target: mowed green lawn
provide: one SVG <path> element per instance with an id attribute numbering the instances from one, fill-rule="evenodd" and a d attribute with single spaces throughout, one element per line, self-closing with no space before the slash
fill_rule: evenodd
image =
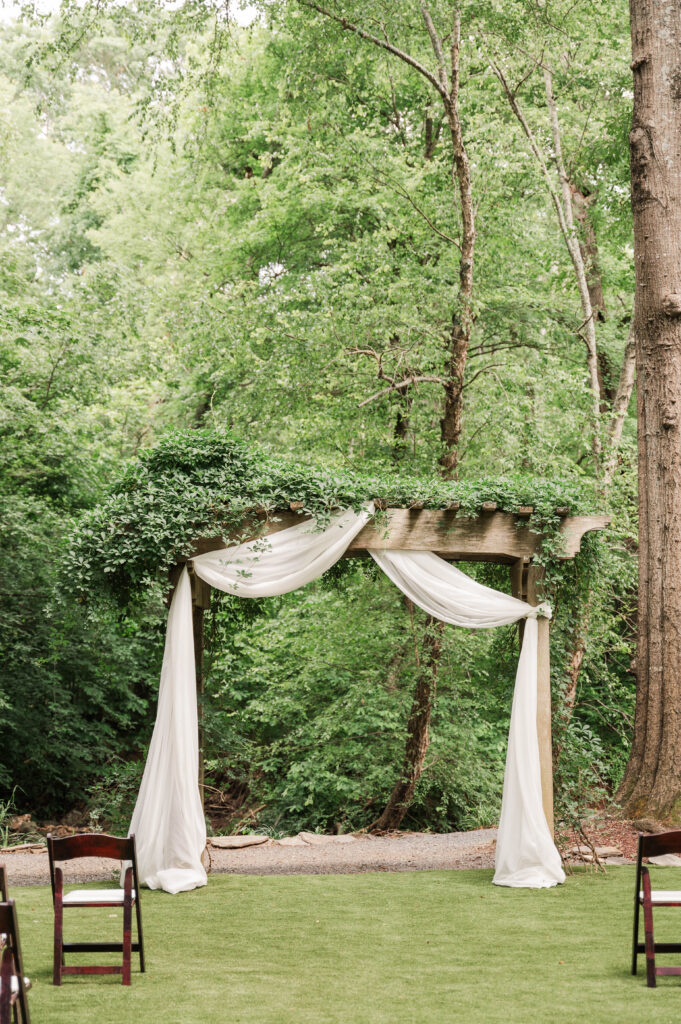
<path id="1" fill-rule="evenodd" d="M 509 1024 L 623 1024 L 652 1021 L 677 1024 L 681 1015 L 681 978 L 660 978 L 657 990 L 647 990 L 641 967 L 636 978 L 629 974 L 633 868 L 613 868 L 607 876 L 576 873 L 562 887 L 545 891 L 511 890 L 491 886 L 491 871 L 424 872 L 294 877 L 212 876 L 206 888 L 178 896 L 143 891 L 143 910 L 148 963 L 145 976 L 134 970 L 132 986 L 125 990 L 115 977 L 66 977 L 60 990 L 51 985 L 52 907 L 48 888 L 15 887 L 26 969 L 35 983 L 29 999 L 34 1024 L 102 1024 L 198 1022 L 236 1024 L 415 1024 L 452 1021 Z M 67 939 L 97 937 L 122 928 L 121 912 L 73 911 L 66 913 Z M 659 911 L 661 939 L 681 934 L 681 911 Z"/>

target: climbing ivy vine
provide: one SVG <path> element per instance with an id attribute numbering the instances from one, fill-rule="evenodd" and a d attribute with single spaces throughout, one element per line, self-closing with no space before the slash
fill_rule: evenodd
<path id="1" fill-rule="evenodd" d="M 594 500 L 583 485 L 521 476 L 456 482 L 399 475 L 363 476 L 353 472 L 330 471 L 311 464 L 306 466 L 266 454 L 225 433 L 196 431 L 170 434 L 135 460 L 105 500 L 80 520 L 64 564 L 72 586 L 84 594 L 93 588 L 110 590 L 123 602 L 136 590 L 167 579 L 168 570 L 188 556 L 196 538 L 229 535 L 237 540 L 254 513 L 271 517 L 292 507 L 323 526 L 333 512 L 349 506 L 358 511 L 367 501 L 378 499 L 379 506 L 444 509 L 458 502 L 458 516 L 478 516 L 485 502 L 494 502 L 500 510 L 514 513 L 531 505 L 530 527 L 545 535 L 542 558 L 555 578 L 561 551 L 559 509 L 569 508 L 572 513 L 587 514 L 594 509 Z"/>

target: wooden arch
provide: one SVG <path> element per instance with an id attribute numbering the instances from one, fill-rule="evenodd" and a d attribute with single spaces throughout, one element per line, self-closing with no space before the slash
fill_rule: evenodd
<path id="1" fill-rule="evenodd" d="M 430 551 L 449 561 L 485 561 L 509 565 L 512 595 L 535 606 L 541 602 L 544 570 L 535 560 L 541 549 L 544 536 L 530 528 L 531 507 L 521 508 L 517 514 L 498 511 L 495 502 L 483 504 L 481 515 L 471 518 L 458 516 L 458 502 L 443 510 L 425 510 L 419 502 L 408 508 L 387 508 L 380 521 L 367 524 L 350 544 L 343 557 L 368 557 L 369 549 L 417 550 Z M 538 618 L 537 722 L 544 812 L 550 829 L 553 834 L 553 791 L 549 619 Z M 199 538 L 194 544 L 187 563 L 192 586 L 193 620 L 198 697 L 203 697 L 203 613 L 210 605 L 210 587 L 193 572 L 192 557 L 229 546 L 225 538 Z M 589 531 L 605 529 L 611 519 L 606 516 L 570 516 L 568 508 L 559 508 L 560 530 L 564 547 L 563 559 L 573 559 L 580 549 L 582 537 Z M 244 524 L 244 534 L 239 540 L 253 539 L 284 530 L 305 520 L 300 503 L 291 503 L 287 510 L 267 514 L 255 512 Z M 203 730 L 200 723 L 199 750 L 200 787 L 203 799 Z M 376 507 L 385 508 L 384 504 L 376 500 Z M 179 575 L 180 565 L 173 575 Z"/>

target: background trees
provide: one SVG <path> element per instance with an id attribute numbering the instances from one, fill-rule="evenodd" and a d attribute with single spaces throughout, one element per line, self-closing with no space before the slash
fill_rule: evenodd
<path id="1" fill-rule="evenodd" d="M 277 1 L 247 28 L 222 20 L 221 8 L 165 10 L 159 4 L 105 6 L 94 23 L 89 5 L 43 26 L 6 25 L 0 48 L 3 95 L 9 100 L 0 132 L 5 168 L 0 212 L 3 292 L 2 359 L 6 359 L 2 499 L 13 563 L 24 579 L 3 573 L 9 652 L 24 652 L 0 677 L 8 728 L 23 709 L 23 683 L 35 679 L 36 734 L 45 727 L 52 694 L 73 714 L 74 743 L 60 793 L 48 797 L 52 807 L 94 782 L 90 715 L 102 731 L 101 750 L 124 759 L 139 757 L 149 728 L 147 703 L 157 681 L 160 596 L 153 591 L 126 615 L 106 604 L 85 608 L 66 595 L 55 604 L 54 575 L 65 536 L 119 475 L 126 459 L 170 429 L 226 428 L 274 452 L 331 466 L 429 475 L 455 448 L 443 439 L 447 381 L 461 389 L 462 413 L 455 458 L 446 468 L 462 480 L 521 473 L 577 481 L 601 493 L 610 451 L 609 508 L 616 514 L 610 545 L 600 558 L 588 618 L 577 620 L 568 612 L 555 627 L 556 754 L 567 794 L 574 779 L 620 780 L 632 704 L 634 423 L 631 413 L 621 415 L 622 439 L 616 453 L 607 446 L 629 331 L 633 286 L 625 140 L 630 107 L 627 28 L 616 8 L 506 4 L 502 14 L 441 2 L 426 6 L 436 35 L 447 54 L 460 19 L 458 110 L 469 170 L 476 233 L 474 288 L 462 294 L 466 213 L 443 98 L 436 84 L 396 55 L 319 11 L 325 8 L 415 57 L 440 83 L 437 51 L 422 12 L 408 3 L 323 5 Z M 347 584 L 355 606 L 376 617 L 365 633 L 340 592 L 317 591 L 272 606 L 255 627 L 221 605 L 214 614 L 215 657 L 208 683 L 213 764 L 222 781 L 266 806 L 270 824 L 290 819 L 307 825 L 375 818 L 400 771 L 408 706 L 415 681 L 414 638 L 420 649 L 427 638 L 417 613 L 414 622 L 360 573 Z M 416 791 L 413 821 L 451 825 L 489 820 L 498 792 L 511 672 L 506 639 L 444 637 L 430 754 Z M 354 636 L 363 673 L 341 671 L 324 623 L 338 616 L 338 633 Z M 37 802 L 14 746 L 5 758 L 5 786 L 19 784 L 18 801 Z M 567 178 L 579 247 L 571 253 L 548 183 L 565 213 Z M 375 781 L 347 803 L 359 746 L 366 751 L 362 773 Z M 555 127 L 543 69 L 549 67 L 564 164 L 555 167 Z M 589 322 L 575 274 L 576 251 L 583 263 L 592 310 Z M 451 368 L 452 339 L 464 324 L 466 361 Z M 284 706 L 306 707 L 305 721 L 286 733 Z M 328 743 L 312 747 L 318 710 L 324 707 Z M 509 90 L 532 135 L 537 158 L 509 101 Z M 586 563 L 575 569 L 574 587 L 586 587 Z M 369 699 L 359 680 L 383 680 Z M 488 768 L 480 779 L 467 766 L 482 758 Z M 310 802 L 309 779 L 328 789 Z M 290 696 L 264 685 L 282 677 Z M 404 656 L 392 669 L 385 650 Z M 92 708 L 112 707 L 111 721 Z"/>

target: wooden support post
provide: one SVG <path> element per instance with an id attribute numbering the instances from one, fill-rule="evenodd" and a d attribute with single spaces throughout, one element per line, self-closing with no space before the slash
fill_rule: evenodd
<path id="1" fill-rule="evenodd" d="M 537 726 L 543 805 L 546 819 L 552 836 L 554 830 L 551 696 L 550 675 L 550 648 L 549 619 L 539 618 L 537 622 L 538 628 L 537 673 Z M 542 601 L 542 582 L 544 574 L 543 567 L 531 564 L 527 559 L 518 559 L 511 567 L 512 595 L 535 606 Z M 521 643 L 523 633 L 521 628 Z"/>
<path id="2" fill-rule="evenodd" d="M 511 564 L 510 571 L 512 595 L 519 600 L 527 601 L 527 572 L 529 565 L 529 558 L 519 558 Z M 518 625 L 519 637 L 521 647 L 524 637 L 524 620 L 519 620 Z"/>
<path id="3" fill-rule="evenodd" d="M 538 663 L 537 686 L 537 728 L 539 747 L 542 794 L 544 810 L 550 833 L 554 835 L 553 782 L 552 742 L 552 717 L 550 671 L 550 621 L 546 618 L 539 618 L 537 622 L 538 628 Z"/>
<path id="4" fill-rule="evenodd" d="M 204 793 L 205 770 L 204 761 L 204 736 L 203 713 L 204 681 L 204 610 L 210 607 L 210 586 L 203 581 L 194 573 L 192 563 L 188 561 L 187 566 L 192 588 L 192 614 L 198 711 L 199 785 L 202 806 L 205 806 Z"/>

